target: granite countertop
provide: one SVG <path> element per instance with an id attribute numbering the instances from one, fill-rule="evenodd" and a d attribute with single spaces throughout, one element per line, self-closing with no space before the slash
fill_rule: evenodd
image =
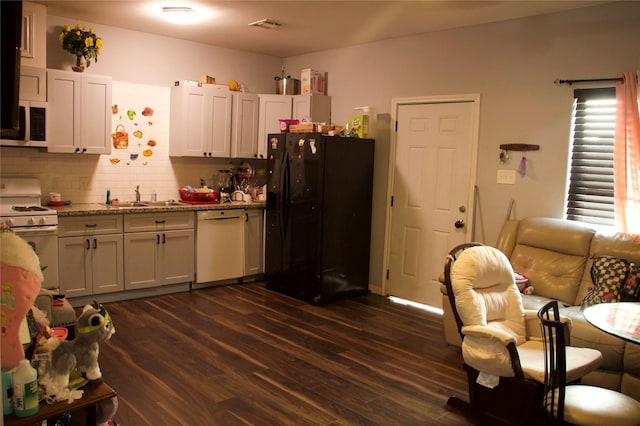
<path id="1" fill-rule="evenodd" d="M 183 203 L 177 205 L 173 204 L 164 206 L 155 205 L 151 206 L 121 207 L 111 206 L 110 208 L 103 204 L 95 203 L 84 203 L 53 207 L 49 206 L 49 208 L 56 210 L 59 217 L 70 216 L 93 215 L 127 214 L 140 213 L 167 212 L 196 211 L 210 210 L 231 209 L 264 209 L 266 206 L 266 202 L 254 202 L 250 203 L 240 202 L 231 202 L 220 204 L 199 204 L 195 205 Z"/>

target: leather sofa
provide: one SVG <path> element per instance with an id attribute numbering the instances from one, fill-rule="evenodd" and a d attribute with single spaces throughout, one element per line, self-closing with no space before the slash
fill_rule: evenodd
<path id="1" fill-rule="evenodd" d="M 619 391 L 640 401 L 640 345 L 628 342 L 599 330 L 585 320 L 580 305 L 587 292 L 593 285 L 590 272 L 593 259 L 598 256 L 610 256 L 622 258 L 640 265 L 640 235 L 621 234 L 603 234 L 576 222 L 553 218 L 532 217 L 519 220 L 505 221 L 495 246 L 509 258 L 514 270 L 526 276 L 533 287 L 533 294 L 522 294 L 524 309 L 537 310 L 552 298 L 558 300 L 562 306 L 560 314 L 572 319 L 571 346 L 595 348 L 603 354 L 603 362 L 597 370 L 583 377 L 582 383 L 595 385 Z M 445 339 L 448 344 L 459 347 L 461 343 L 444 284 L 442 285 Z"/>

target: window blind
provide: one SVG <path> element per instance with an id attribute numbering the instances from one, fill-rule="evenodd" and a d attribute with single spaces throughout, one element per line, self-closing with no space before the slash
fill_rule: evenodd
<path id="1" fill-rule="evenodd" d="M 571 156 L 569 174 L 569 184 L 566 215 L 566 219 L 599 225 L 614 226 L 614 164 L 613 153 L 616 111 L 615 87 L 610 88 L 580 89 L 574 90 L 574 107 L 572 121 Z"/>

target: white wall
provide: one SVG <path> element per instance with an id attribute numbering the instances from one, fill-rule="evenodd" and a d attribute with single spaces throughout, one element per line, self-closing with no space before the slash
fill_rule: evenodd
<path id="1" fill-rule="evenodd" d="M 281 73 L 282 59 L 270 56 L 244 52 L 118 28 L 82 21 L 84 27 L 93 27 L 97 35 L 103 39 L 103 48 L 97 63 L 93 63 L 84 72 L 113 76 L 114 80 L 162 86 L 171 86 L 175 80 L 198 80 L 200 75 L 205 74 L 215 77 L 217 83 L 226 84 L 231 78 L 246 85 L 250 93 L 275 93 L 274 77 Z M 65 25 L 75 26 L 78 22 L 74 19 L 48 15 L 47 20 L 47 68 L 70 70 L 75 63 L 75 56 L 62 49 L 58 39 L 59 34 Z"/>
<path id="2" fill-rule="evenodd" d="M 553 85 L 555 79 L 618 77 L 622 72 L 640 68 L 640 2 L 620 2 L 562 13 L 452 30 L 287 58 L 284 64 L 294 77 L 299 69 L 310 67 L 328 72 L 328 88 L 333 102 L 333 122 L 345 123 L 355 106 L 370 105 L 389 118 L 392 98 L 449 94 L 481 93 L 479 161 L 477 179 L 480 200 L 477 239 L 489 244 L 494 243 L 511 199 L 516 200 L 512 217 L 519 218 L 536 215 L 561 217 L 564 203 L 569 127 L 573 88 Z M 278 58 L 235 51 L 83 22 L 87 26 L 92 25 L 105 42 L 103 54 L 86 72 L 111 75 L 115 81 L 167 86 L 177 79 L 197 79 L 200 74 L 211 74 L 223 83 L 232 78 L 245 83 L 252 92 L 273 93 L 273 76 L 279 74 L 282 61 Z M 102 187 L 88 191 L 80 188 L 81 178 L 99 176 L 100 180 L 119 180 L 133 186 L 142 179 L 143 188 L 153 176 L 136 174 L 120 169 L 99 167 L 100 159 L 95 156 L 48 154 L 29 149 L 1 148 L 1 171 L 42 176 L 45 193 L 54 189 L 70 195 L 76 203 L 103 194 Z M 376 153 L 371 281 L 374 287 L 379 286 L 382 274 L 382 252 L 390 122 L 378 136 Z M 209 176 L 228 162 L 202 159 L 167 159 L 165 168 L 154 173 L 176 175 L 167 188 L 155 187 L 159 191 L 175 191 L 175 184 L 197 183 L 200 175 Z M 512 152 L 512 163 L 503 166 L 499 164 L 499 144 L 516 143 L 540 144 L 541 151 L 528 154 L 528 175 L 513 185 L 496 185 L 496 171 L 501 168 L 517 169 L 520 156 Z M 76 24 L 74 19 L 47 16 L 48 68 L 69 69 L 74 57 L 60 49 L 57 37 L 62 26 Z M 67 187 L 59 188 L 51 185 L 55 176 L 64 176 Z"/>
<path id="3" fill-rule="evenodd" d="M 573 11 L 439 32 L 287 58 L 284 65 L 291 71 L 308 67 L 328 72 L 328 90 L 333 99 L 332 117 L 335 122 L 345 123 L 355 106 L 372 105 L 378 112 L 389 114 L 393 98 L 404 97 L 479 93 L 481 97 L 480 130 L 477 181 L 479 196 L 476 239 L 494 245 L 511 199 L 515 200 L 512 218 L 531 216 L 562 217 L 563 211 L 573 86 L 558 87 L 553 82 L 556 78 L 571 79 L 618 77 L 625 71 L 639 69 L 640 62 L 640 2 L 619 2 Z M 518 174 L 515 185 L 496 184 L 497 169 L 517 169 L 521 153 L 512 152 L 510 164 L 499 164 L 499 145 L 506 143 L 540 144 L 540 151 L 528 153 L 528 174 L 522 179 Z M 384 209 L 386 200 L 381 199 L 374 209 L 374 216 Z M 374 247 L 381 245 L 382 229 L 374 234 Z M 377 157 L 376 167 L 388 161 L 388 156 L 382 161 Z M 377 186 L 375 194 L 385 189 Z M 383 150 L 375 154 L 385 155 Z"/>

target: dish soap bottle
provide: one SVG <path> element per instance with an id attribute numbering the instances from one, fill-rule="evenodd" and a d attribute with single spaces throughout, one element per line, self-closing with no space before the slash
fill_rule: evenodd
<path id="1" fill-rule="evenodd" d="M 28 359 L 21 359 L 18 366 L 13 372 L 13 391 L 14 405 L 13 407 L 15 415 L 19 417 L 26 417 L 35 414 L 39 411 L 37 372 L 31 365 Z"/>

